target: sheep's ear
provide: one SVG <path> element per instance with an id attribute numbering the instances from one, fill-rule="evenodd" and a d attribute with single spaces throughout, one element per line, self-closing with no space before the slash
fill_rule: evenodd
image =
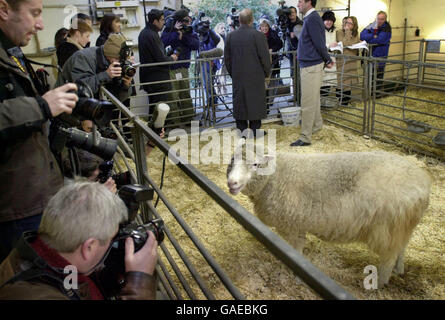
<path id="1" fill-rule="evenodd" d="M 264 155 L 260 156 L 257 156 L 256 161 L 253 165 L 252 163 L 252 168 L 255 172 L 261 164 L 261 168 L 262 167 L 275 159 L 275 156 L 271 155 Z"/>
<path id="2" fill-rule="evenodd" d="M 242 138 L 238 139 L 238 140 L 235 146 L 236 149 L 242 148 L 246 143 L 246 142 L 245 138 Z"/>
<path id="3" fill-rule="evenodd" d="M 266 154 L 268 155 L 264 155 L 260 157 L 259 162 L 259 163 L 264 164 L 266 164 L 275 159 L 275 156 L 273 155 Z"/>

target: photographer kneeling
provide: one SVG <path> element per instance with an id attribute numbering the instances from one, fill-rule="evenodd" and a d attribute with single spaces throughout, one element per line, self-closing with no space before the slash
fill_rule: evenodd
<path id="1" fill-rule="evenodd" d="M 127 221 L 128 217 L 127 209 L 124 203 L 118 196 L 111 193 L 102 184 L 87 182 L 76 182 L 63 187 L 50 201 L 42 216 L 42 221 L 38 232 L 23 234 L 16 247 L 0 266 L 0 299 L 28 299 L 51 300 L 55 299 L 88 300 L 101 300 L 109 296 L 98 281 L 100 269 L 109 253 L 114 239 L 118 232 L 120 223 Z M 155 299 L 156 287 L 154 274 L 157 261 L 157 242 L 154 234 L 148 230 L 148 238 L 144 245 L 136 253 L 133 237 L 125 238 L 125 255 L 124 260 L 125 270 L 124 283 L 118 295 L 119 299 Z M 71 270 L 68 274 L 63 270 Z"/>

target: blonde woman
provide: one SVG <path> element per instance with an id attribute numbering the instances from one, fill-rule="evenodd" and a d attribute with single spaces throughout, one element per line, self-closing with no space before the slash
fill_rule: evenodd
<path id="1" fill-rule="evenodd" d="M 343 106 L 347 106 L 351 99 L 352 89 L 353 86 L 357 85 L 358 81 L 358 60 L 343 58 L 337 58 L 337 69 L 339 73 L 337 75 L 338 88 L 339 94 L 336 96 L 340 98 L 340 104 Z M 351 16 L 344 19 L 343 27 L 342 30 L 338 30 L 336 34 L 336 40 L 343 43 L 343 55 L 350 56 L 359 56 L 359 49 L 348 49 L 347 47 L 360 42 L 360 36 L 358 32 L 358 23 L 356 17 Z"/>
<path id="2" fill-rule="evenodd" d="M 85 48 L 90 41 L 90 36 L 93 31 L 89 24 L 81 20 L 77 20 L 77 28 L 71 27 L 68 32 L 68 36 L 65 42 L 62 42 L 57 48 L 57 57 L 59 66 L 62 68 L 67 60 L 76 52 L 81 49 Z"/>

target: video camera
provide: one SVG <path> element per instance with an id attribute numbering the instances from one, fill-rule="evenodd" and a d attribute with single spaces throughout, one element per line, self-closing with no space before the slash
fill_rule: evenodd
<path id="1" fill-rule="evenodd" d="M 210 29 L 210 18 L 205 15 L 205 12 L 199 12 L 198 17 L 194 22 L 193 24 L 193 28 L 200 36 L 204 35 L 208 33 Z"/>
<path id="2" fill-rule="evenodd" d="M 236 14 L 237 9 L 234 7 L 231 8 L 231 13 L 226 14 L 226 18 L 227 24 L 235 29 L 239 27 L 240 26 L 239 15 L 240 14 Z"/>
<path id="3" fill-rule="evenodd" d="M 147 231 L 152 231 L 159 245 L 164 239 L 164 223 L 162 219 L 158 219 L 152 220 L 145 224 L 140 225 L 135 222 L 136 217 L 139 209 L 140 203 L 147 201 L 153 200 L 154 190 L 145 186 L 134 184 L 124 186 L 119 190 L 118 194 L 128 208 L 128 220 L 120 224 L 118 232 L 112 241 L 109 253 L 104 262 L 105 267 L 100 274 L 100 281 L 105 292 L 110 296 L 116 296 L 120 290 L 120 281 L 125 273 L 125 264 L 124 260 L 125 254 L 125 239 L 131 237 L 134 242 L 134 251 L 136 252 L 142 248 L 148 239 Z"/>
<path id="4" fill-rule="evenodd" d="M 140 65 L 138 64 L 133 64 L 131 60 L 131 58 L 134 54 L 132 49 L 133 43 L 133 41 L 129 40 L 128 40 L 123 43 L 122 44 L 121 49 L 119 55 L 120 56 L 119 60 L 122 70 L 122 77 L 127 76 L 125 77 L 133 78 L 136 72 L 136 67 Z"/>
<path id="5" fill-rule="evenodd" d="M 286 32 L 288 28 L 290 23 L 290 19 L 289 16 L 291 15 L 292 11 L 289 7 L 285 6 L 285 0 L 284 2 L 283 0 L 278 2 L 280 6 L 281 7 L 276 10 L 276 15 L 277 15 L 276 19 L 276 23 L 279 27 L 284 34 Z"/>
<path id="6" fill-rule="evenodd" d="M 166 22 L 165 23 L 165 27 L 168 32 L 174 31 L 175 29 L 175 25 L 177 22 L 181 22 L 181 26 L 176 30 L 180 30 L 187 34 L 192 33 L 194 28 L 190 25 L 186 25 L 187 23 L 191 23 L 191 19 L 189 16 L 189 10 L 186 6 L 182 6 L 180 10 L 175 11 L 172 9 L 164 7 L 164 13 L 168 13 L 166 14 L 168 15 L 164 14 Z"/>

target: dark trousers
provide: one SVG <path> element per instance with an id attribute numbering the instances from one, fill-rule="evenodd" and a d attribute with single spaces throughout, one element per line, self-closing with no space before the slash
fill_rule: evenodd
<path id="1" fill-rule="evenodd" d="M 341 104 L 343 106 L 347 106 L 348 104 L 351 100 L 351 94 L 352 94 L 351 90 L 344 90 L 342 93 L 341 89 L 336 89 L 336 96 Z"/>
<path id="2" fill-rule="evenodd" d="M 376 74 L 372 73 L 372 79 L 373 83 L 375 78 L 376 83 L 376 92 L 377 90 L 376 96 L 379 97 L 383 94 L 378 92 L 379 91 L 384 91 L 385 87 L 383 80 L 385 71 L 385 65 L 377 65 L 376 70 Z"/>
<path id="3" fill-rule="evenodd" d="M 236 127 L 242 132 L 247 129 L 250 128 L 253 132 L 254 136 L 256 136 L 256 130 L 260 129 L 261 125 L 261 120 L 236 120 Z"/>
<path id="4" fill-rule="evenodd" d="M 17 241 L 21 236 L 23 232 L 28 231 L 34 231 L 38 230 L 41 220 L 42 214 L 38 214 L 33 216 L 17 220 L 0 223 L 0 263 L 7 257 L 14 247 Z"/>

